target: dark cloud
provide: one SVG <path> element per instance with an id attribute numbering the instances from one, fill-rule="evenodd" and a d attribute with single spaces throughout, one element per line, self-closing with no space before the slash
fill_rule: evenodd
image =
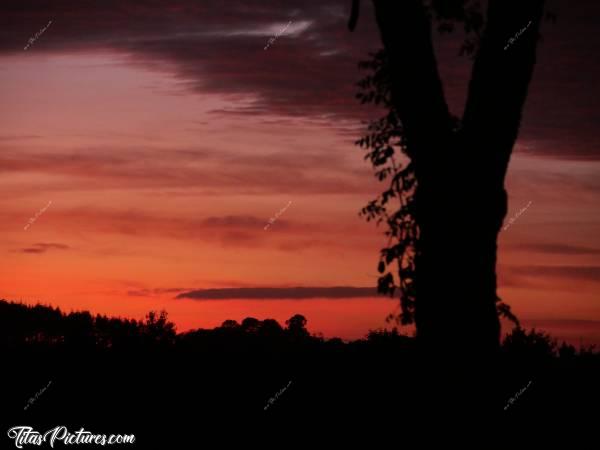
<path id="1" fill-rule="evenodd" d="M 554 327 L 575 327 L 584 329 L 585 328 L 591 328 L 600 331 L 600 321 L 596 320 L 578 319 L 524 319 L 523 322 L 530 326 L 541 327 L 539 326 Z"/>
<path id="2" fill-rule="evenodd" d="M 550 265 L 524 265 L 522 266 L 513 266 L 509 268 L 509 274 L 518 276 L 522 276 L 534 278 L 557 278 L 581 281 L 585 281 L 600 282 L 600 266 L 570 265 L 548 266 Z"/>
<path id="3" fill-rule="evenodd" d="M 234 109 L 252 114 L 261 113 L 281 113 L 303 117 L 332 114 L 355 117 L 361 116 L 361 108 L 347 108 L 358 105 L 353 96 L 357 60 L 379 46 L 377 39 L 366 39 L 357 33 L 349 33 L 345 27 L 350 6 L 345 2 L 306 0 L 237 1 L 225 2 L 206 0 L 201 3 L 190 0 L 178 2 L 175 8 L 170 1 L 148 1 L 142 5 L 131 0 L 108 1 L 104 2 L 57 2 L 51 5 L 41 5 L 34 2 L 9 2 L 3 5 L 7 12 L 0 35 L 0 50 L 7 53 L 22 49 L 28 38 L 27 27 L 33 33 L 42 17 L 53 17 L 52 26 L 33 45 L 31 50 L 39 52 L 64 52 L 108 48 L 129 55 L 136 64 L 173 73 L 189 88 L 205 92 L 251 95 L 254 99 L 251 103 Z M 365 9 L 362 30 L 375 38 L 374 27 L 369 11 Z M 263 49 L 270 38 L 280 34 L 267 50 Z"/>
<path id="4" fill-rule="evenodd" d="M 143 290 L 133 290 L 127 291 L 127 295 L 130 296 L 138 296 L 142 297 L 151 296 L 152 294 L 152 292 L 146 289 L 141 289 Z"/>
<path id="5" fill-rule="evenodd" d="M 302 287 L 274 288 L 264 287 L 262 288 L 233 288 L 193 290 L 179 294 L 174 298 L 179 299 L 187 298 L 198 300 L 258 300 L 291 299 L 298 300 L 319 298 L 328 299 L 338 299 L 359 298 L 378 297 L 375 287 Z"/>
<path id="6" fill-rule="evenodd" d="M 71 248 L 65 244 L 49 243 L 37 243 L 32 246 L 27 248 L 23 248 L 18 251 L 24 253 L 37 254 L 44 253 L 50 250 L 67 250 Z"/>
<path id="7" fill-rule="evenodd" d="M 153 290 L 157 293 L 159 294 L 168 293 L 181 292 L 179 291 L 190 290 L 187 288 L 158 288 Z"/>
<path id="8" fill-rule="evenodd" d="M 364 2 L 357 30 L 351 34 L 346 27 L 350 6 L 350 0 L 237 0 L 232 1 L 152 0 L 141 2 L 126 0 L 38 2 L 34 0 L 5 0 L 0 7 L 0 52 L 7 54 L 21 52 L 28 39 L 52 19 L 52 24 L 27 51 L 29 57 L 37 53 L 111 50 L 128 55 L 135 64 L 175 74 L 189 89 L 203 92 L 242 95 L 252 99 L 247 103 L 241 102 L 219 113 L 254 114 L 277 114 L 324 119 L 334 126 L 342 119 L 358 120 L 371 112 L 354 101 L 355 83 L 361 76 L 356 67 L 357 62 L 381 46 L 370 3 Z M 596 56 L 600 36 L 597 32 L 600 3 L 593 0 L 581 0 L 575 9 L 566 3 L 549 2 L 549 7 L 559 16 L 556 25 L 545 24 L 531 91 L 526 105 L 520 137 L 530 142 L 528 152 L 557 158 L 600 159 L 600 140 L 595 125 L 600 122 L 599 89 L 600 62 Z M 435 39 L 449 102 L 455 112 L 461 113 L 470 72 L 470 60 L 456 56 L 460 40 L 458 35 L 442 38 L 436 34 Z M 264 51 L 266 43 L 292 21 L 291 25 Z"/>
<path id="9" fill-rule="evenodd" d="M 600 249 L 591 247 L 562 244 L 537 244 L 534 243 L 530 244 L 520 244 L 509 247 L 512 249 L 535 252 L 538 253 L 556 254 L 569 255 L 595 255 L 600 254 Z"/>

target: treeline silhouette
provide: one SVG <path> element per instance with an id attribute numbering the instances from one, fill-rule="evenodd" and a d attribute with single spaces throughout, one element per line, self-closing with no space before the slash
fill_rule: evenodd
<path id="1" fill-rule="evenodd" d="M 0 350 L 4 363 L 2 412 L 5 429 L 22 423 L 43 431 L 59 425 L 107 433 L 135 433 L 139 448 L 152 448 L 157 439 L 170 440 L 181 426 L 199 426 L 205 433 L 222 424 L 274 423 L 321 424 L 335 419 L 349 423 L 358 419 L 366 430 L 365 421 L 372 419 L 383 432 L 386 424 L 449 413 L 447 409 L 460 410 L 460 398 L 477 385 L 477 371 L 452 379 L 453 369 L 422 358 L 417 341 L 394 330 L 373 330 L 363 339 L 348 342 L 309 334 L 306 318 L 297 313 L 282 325 L 272 319 L 245 318 L 241 323 L 228 319 L 219 327 L 178 333 L 165 312 L 149 312 L 143 321 L 77 312 L 64 313 L 60 309 L 41 305 L 31 306 L 0 300 Z M 556 420 L 557 415 L 585 416 L 583 407 L 598 400 L 597 381 L 600 370 L 600 354 L 592 348 L 577 348 L 564 343 L 560 345 L 541 331 L 516 329 L 504 339 L 494 377 L 498 381 L 493 393 L 484 394 L 486 411 L 519 427 L 523 416 Z M 447 389 L 450 378 L 456 389 Z M 527 389 L 510 402 L 529 383 Z M 277 395 L 266 411 L 265 406 Z M 32 397 L 36 399 L 24 409 Z"/>

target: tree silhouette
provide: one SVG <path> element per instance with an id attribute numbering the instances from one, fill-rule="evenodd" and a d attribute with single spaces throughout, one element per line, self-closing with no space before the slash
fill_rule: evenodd
<path id="1" fill-rule="evenodd" d="M 146 317 L 146 321 L 142 326 L 143 332 L 149 344 L 154 344 L 167 345 L 174 342 L 176 334 L 175 329 L 175 325 L 171 322 L 168 321 L 168 315 L 166 311 L 162 310 L 159 315 L 154 311 L 150 311 Z"/>
<path id="2" fill-rule="evenodd" d="M 292 336 L 299 337 L 303 337 L 310 336 L 306 328 L 307 320 L 303 315 L 297 314 L 288 319 L 285 323 L 288 331 Z"/>
<path id="3" fill-rule="evenodd" d="M 246 332 L 253 333 L 257 332 L 259 328 L 261 323 L 258 319 L 250 317 L 247 317 L 242 321 L 241 326 L 242 330 Z"/>
<path id="4" fill-rule="evenodd" d="M 277 321 L 273 319 L 266 319 L 261 322 L 259 332 L 262 336 L 269 337 L 277 337 L 283 335 L 283 329 Z"/>
<path id="5" fill-rule="evenodd" d="M 365 158 L 370 160 L 380 181 L 391 179 L 390 187 L 361 211 L 367 218 L 386 222 L 390 241 L 380 254 L 378 291 L 392 295 L 399 287 L 402 311 L 399 320 L 405 324 L 416 322 L 418 339 L 429 349 L 437 348 L 450 337 L 455 340 L 456 348 L 466 352 L 495 353 L 500 343 L 499 313 L 516 321 L 507 304 L 500 303 L 496 291 L 496 269 L 497 237 L 507 211 L 507 198 L 504 182 L 512 149 L 517 137 L 523 107 L 534 67 L 544 0 L 489 0 L 484 18 L 479 1 L 465 0 L 407 0 L 394 2 L 374 0 L 375 14 L 384 49 L 359 66 L 373 72 L 359 83 L 362 90 L 358 95 L 363 103 L 383 104 L 389 111 L 386 116 L 370 124 L 368 134 L 356 143 L 369 151 Z M 460 51 L 475 57 L 463 117 L 452 116 L 446 103 L 434 53 L 431 34 L 434 20 L 441 32 L 451 31 L 456 23 L 461 23 L 467 36 Z M 529 28 L 505 51 L 507 41 L 531 21 Z M 349 27 L 354 28 L 358 18 L 358 3 L 354 0 Z M 400 207 L 389 213 L 391 198 L 399 199 Z M 397 267 L 398 283 L 389 268 Z"/>
<path id="6" fill-rule="evenodd" d="M 240 326 L 237 321 L 229 319 L 227 320 L 226 320 L 222 323 L 221 328 L 230 329 L 234 329 Z"/>
<path id="7" fill-rule="evenodd" d="M 215 329 L 198 329 L 177 333 L 165 314 L 151 312 L 141 321 L 76 312 L 66 314 L 45 305 L 29 306 L 0 300 L 0 352 L 11 368 L 1 373 L 4 389 L 0 410 L 5 417 L 28 404 L 28 400 L 52 381 L 51 388 L 34 402 L 38 419 L 28 410 L 21 420 L 78 420 L 83 417 L 90 427 L 102 424 L 140 423 L 140 432 L 152 428 L 159 431 L 143 439 L 166 439 L 164 448 L 173 448 L 172 440 L 183 424 L 191 428 L 199 423 L 246 423 L 289 381 L 298 386 L 276 402 L 286 419 L 302 420 L 315 415 L 315 403 L 322 411 L 321 418 L 334 417 L 348 423 L 366 413 L 381 423 L 399 423 L 409 426 L 414 418 L 432 425 L 442 409 L 464 421 L 461 414 L 467 408 L 493 424 L 496 433 L 503 425 L 479 407 L 465 401 L 466 389 L 475 375 L 464 378 L 469 382 L 458 385 L 446 381 L 460 361 L 454 360 L 433 375 L 438 379 L 428 380 L 429 367 L 421 367 L 421 354 L 415 338 L 399 334 L 397 330 L 374 330 L 364 339 L 349 341 L 311 336 L 306 329 L 307 319 L 298 313 L 287 320 L 285 330 L 273 319 L 244 319 L 247 329 L 230 319 Z M 522 409 L 530 419 L 542 410 L 557 423 L 579 410 L 588 412 L 598 403 L 597 381 L 600 370 L 600 354 L 592 348 L 578 350 L 565 344 L 560 347 L 546 334 L 517 328 L 506 338 L 499 354 L 498 402 L 489 402 L 502 415 L 509 399 L 514 398 L 508 410 L 512 417 Z M 439 385 L 458 395 L 450 399 L 441 397 Z M 386 433 L 393 444 L 399 435 Z M 367 432 L 376 431 L 366 423 L 363 427 Z M 102 399 L 98 402 L 80 401 L 87 398 Z M 525 395 L 518 394 L 531 381 Z M 481 390 L 471 389 L 479 397 L 483 397 Z M 453 416 L 443 415 L 444 424 Z M 391 410 L 389 405 L 403 405 Z M 180 448 L 194 448 L 187 443 Z"/>

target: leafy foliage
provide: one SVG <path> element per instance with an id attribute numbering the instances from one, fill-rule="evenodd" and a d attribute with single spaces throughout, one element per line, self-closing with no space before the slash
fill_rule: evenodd
<path id="1" fill-rule="evenodd" d="M 379 224 L 384 221 L 388 227 L 385 233 L 389 238 L 387 246 L 382 249 L 378 269 L 381 275 L 378 279 L 378 292 L 392 297 L 398 288 L 400 292 L 401 312 L 398 319 L 403 324 L 413 323 L 414 313 L 415 291 L 414 279 L 415 271 L 416 245 L 418 237 L 418 228 L 415 221 L 414 196 L 416 185 L 416 177 L 408 147 L 406 146 L 401 122 L 391 100 L 391 95 L 388 63 L 384 49 L 371 54 L 372 60 L 359 62 L 359 68 L 371 72 L 357 84 L 361 90 L 356 96 L 362 104 L 382 105 L 387 111 L 386 115 L 369 123 L 366 134 L 354 143 L 367 152 L 364 159 L 370 161 L 374 168 L 377 180 L 389 182 L 388 188 L 362 208 L 360 215 L 368 221 L 374 220 Z M 398 274 L 397 283 L 392 272 L 395 267 Z M 395 318 L 391 314 L 387 320 Z"/>

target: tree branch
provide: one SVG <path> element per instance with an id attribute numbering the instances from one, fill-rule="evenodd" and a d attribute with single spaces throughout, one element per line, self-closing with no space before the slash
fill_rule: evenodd
<path id="1" fill-rule="evenodd" d="M 390 66 L 392 101 L 404 127 L 407 146 L 414 155 L 425 150 L 432 153 L 444 150 L 436 144 L 451 131 L 450 117 L 438 71 L 431 38 L 431 22 L 421 0 L 373 0 L 377 21 Z"/>
<path id="2" fill-rule="evenodd" d="M 349 20 L 348 27 L 350 31 L 354 31 L 356 27 L 359 15 L 360 9 L 360 0 L 352 0 L 351 11 L 350 19 Z"/>
<path id="3" fill-rule="evenodd" d="M 494 182 L 503 181 L 512 149 L 517 137 L 523 109 L 536 60 L 536 51 L 545 0 L 490 0 L 488 7 L 488 19 L 481 46 L 475 60 L 463 120 L 462 136 L 466 151 L 466 159 L 471 160 L 489 162 L 492 173 L 486 173 L 485 177 L 496 175 Z"/>

